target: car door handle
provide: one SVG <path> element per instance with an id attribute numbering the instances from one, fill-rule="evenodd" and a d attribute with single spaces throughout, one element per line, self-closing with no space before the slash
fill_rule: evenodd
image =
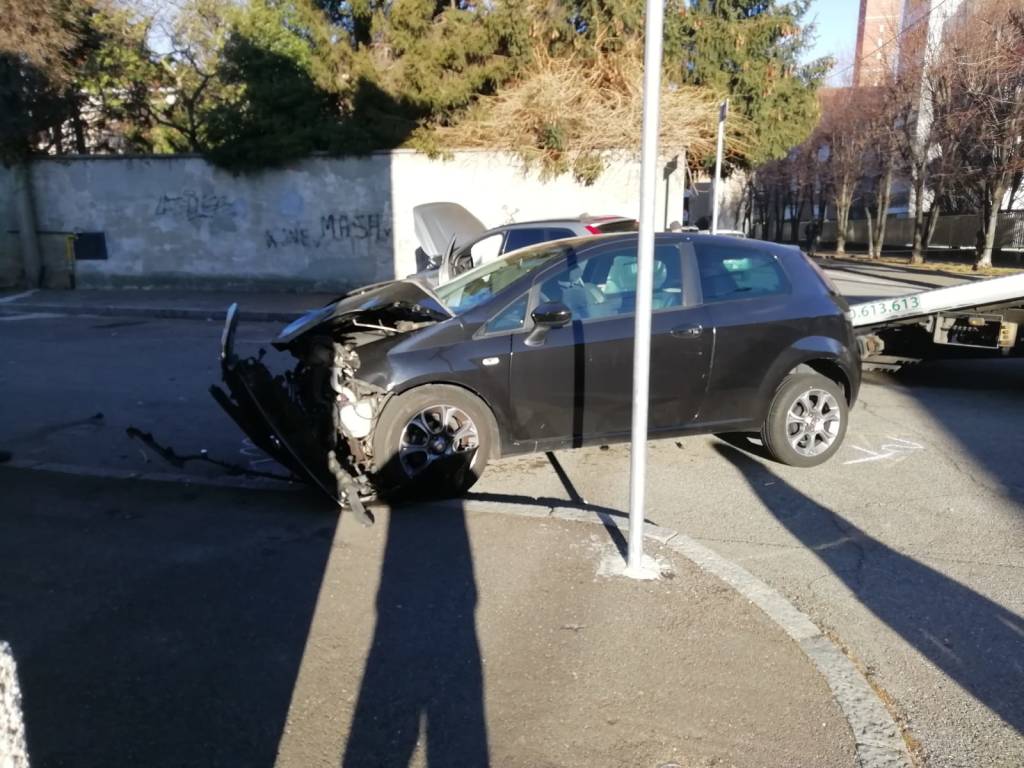
<path id="1" fill-rule="evenodd" d="M 700 336 L 704 330 L 702 324 L 698 324 L 694 325 L 683 325 L 673 328 L 670 332 L 672 336 L 682 338 L 692 338 Z"/>

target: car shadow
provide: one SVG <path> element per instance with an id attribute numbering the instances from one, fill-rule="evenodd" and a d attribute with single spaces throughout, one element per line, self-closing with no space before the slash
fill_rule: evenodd
<path id="1" fill-rule="evenodd" d="M 809 498 L 759 462 L 728 446 L 715 444 L 716 451 L 736 468 L 769 512 L 844 583 L 860 603 L 965 690 L 1020 733 L 1024 729 L 1024 619 L 978 593 L 922 563 L 883 544 L 841 516 Z"/>
<path id="2" fill-rule="evenodd" d="M 10 642 L 18 667 L 31 765 L 116 766 L 242 765 L 267 768 L 274 765 L 339 516 L 314 494 L 213 488 L 196 489 L 184 484 L 104 479 L 0 468 L 4 499 L 0 531 L 0 638 Z"/>
<path id="3" fill-rule="evenodd" d="M 864 381 L 899 387 L 900 392 L 910 397 L 951 439 L 949 449 L 962 448 L 977 468 L 968 468 L 968 472 L 986 475 L 996 481 L 1004 495 L 1018 504 L 1024 504 L 1024 471 L 1021 457 L 1024 453 L 1024 432 L 1015 425 L 1024 424 L 1024 400 L 1019 396 L 1024 389 L 1024 359 L 991 358 L 935 360 L 907 367 L 895 374 L 866 374 Z"/>

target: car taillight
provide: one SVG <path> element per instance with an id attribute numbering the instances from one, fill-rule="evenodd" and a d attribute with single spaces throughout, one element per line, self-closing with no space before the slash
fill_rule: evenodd
<path id="1" fill-rule="evenodd" d="M 585 229 L 591 234 L 596 235 L 601 234 L 601 230 L 596 227 L 588 224 L 589 225 L 585 225 Z"/>

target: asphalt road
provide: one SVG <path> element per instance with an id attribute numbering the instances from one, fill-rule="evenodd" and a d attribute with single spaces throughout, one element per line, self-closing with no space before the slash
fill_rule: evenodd
<path id="1" fill-rule="evenodd" d="M 651 443 L 648 518 L 691 535 L 771 583 L 842 641 L 904 718 L 927 766 L 1024 766 L 1024 435 L 1024 360 L 929 363 L 899 375 L 868 375 L 843 449 L 829 465 L 812 470 L 792 470 L 760 459 L 753 443 L 737 447 L 712 437 Z M 0 317 L 0 391 L 4 392 L 0 445 L 16 458 L 141 471 L 173 471 L 220 477 L 226 470 L 197 460 L 172 468 L 125 431 L 134 426 L 182 454 L 199 452 L 256 470 L 280 473 L 280 468 L 253 449 L 205 392 L 217 378 L 217 325 L 200 321 L 32 316 Z M 594 505 L 625 511 L 628 491 L 628 449 L 622 446 L 560 453 L 561 476 L 542 455 L 493 464 L 473 493 L 482 499 L 581 498 Z M 912 291 L 911 283 L 858 269 L 836 273 L 853 299 Z M 276 327 L 252 323 L 239 329 L 240 351 L 256 348 Z M 306 518 L 300 535 L 313 537 L 326 523 Z M 228 578 L 225 595 L 240 582 Z M 317 502 L 299 493 L 307 508 Z"/>

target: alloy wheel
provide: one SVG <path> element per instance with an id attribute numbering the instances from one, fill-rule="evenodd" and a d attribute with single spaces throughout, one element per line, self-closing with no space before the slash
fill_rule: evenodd
<path id="1" fill-rule="evenodd" d="M 402 431 L 399 443 L 399 458 L 403 471 L 410 478 L 419 474 L 438 459 L 472 453 L 471 464 L 475 459 L 475 451 L 480 445 L 479 433 L 476 425 L 466 412 L 456 406 L 438 404 L 423 409 L 409 419 Z"/>
<path id="2" fill-rule="evenodd" d="M 790 407 L 786 416 L 786 434 L 792 448 L 800 455 L 811 457 L 817 456 L 829 450 L 839 436 L 842 416 L 838 403 L 832 394 L 820 388 L 811 388 L 799 395 Z"/>

